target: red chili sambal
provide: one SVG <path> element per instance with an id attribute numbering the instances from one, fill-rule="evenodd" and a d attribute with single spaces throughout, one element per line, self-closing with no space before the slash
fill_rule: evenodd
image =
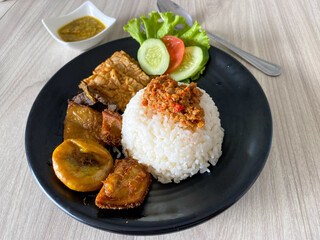
<path id="1" fill-rule="evenodd" d="M 146 89 L 143 95 L 142 105 L 152 109 L 156 113 L 160 113 L 167 116 L 172 119 L 176 122 L 180 122 L 184 126 L 190 128 L 194 128 L 196 127 L 201 128 L 205 125 L 204 115 L 204 111 L 200 104 L 200 97 L 204 94 L 197 88 L 197 84 L 192 82 L 191 84 L 181 84 L 179 85 L 177 81 L 171 79 L 169 75 L 163 75 L 154 79 L 148 84 Z"/>

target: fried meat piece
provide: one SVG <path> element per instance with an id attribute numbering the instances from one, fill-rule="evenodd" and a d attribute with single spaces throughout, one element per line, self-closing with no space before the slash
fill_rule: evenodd
<path id="1" fill-rule="evenodd" d="M 123 51 L 119 51 L 114 53 L 111 57 L 101 64 L 93 71 L 93 75 L 81 82 L 79 86 L 86 94 L 91 101 L 95 102 L 99 101 L 106 105 L 110 103 L 117 103 L 121 111 L 123 111 L 130 100 L 138 91 L 146 86 L 150 82 L 150 77 L 143 72 L 135 59 L 131 58 L 128 54 Z"/>
<path id="2" fill-rule="evenodd" d="M 101 139 L 107 144 L 113 146 L 120 146 L 121 144 L 121 137 L 122 121 L 122 117 L 119 113 L 111 111 L 107 109 L 105 109 L 102 113 L 103 120 L 102 124 L 101 135 Z"/>
<path id="3" fill-rule="evenodd" d="M 91 106 L 95 104 L 93 103 L 95 102 L 91 101 L 91 99 L 86 96 L 85 92 L 81 92 L 83 93 L 80 93 L 72 98 L 72 101 L 77 104 L 82 105 L 86 105 Z"/>
<path id="4" fill-rule="evenodd" d="M 111 172 L 103 183 L 103 186 L 100 191 L 96 198 L 95 203 L 99 208 L 112 209 L 121 209 L 132 208 L 140 205 L 143 201 L 148 191 L 151 181 L 151 177 L 147 170 L 145 166 L 139 163 L 133 158 L 125 158 L 127 159 L 116 160 L 115 164 Z"/>
<path id="5" fill-rule="evenodd" d="M 93 140 L 101 144 L 104 144 L 100 137 L 100 135 L 102 124 L 102 115 L 100 112 L 93 109 L 88 106 L 85 106 L 77 104 L 70 100 L 68 107 L 66 115 L 64 122 L 64 140 L 73 138 L 74 139 L 80 138 L 85 139 Z"/>
<path id="6" fill-rule="evenodd" d="M 88 98 L 85 92 L 82 92 L 72 98 L 72 101 L 77 104 L 81 105 L 92 106 L 95 110 L 102 111 L 107 107 L 110 111 L 117 112 L 119 108 L 117 104 L 118 103 L 115 103 L 109 102 L 108 105 L 104 105 L 104 104 L 100 102 L 96 103 L 90 100 L 92 99 Z"/>
<path id="7" fill-rule="evenodd" d="M 109 104 L 108 105 L 108 110 L 112 111 L 113 112 L 117 112 L 119 107 L 118 106 L 116 103 L 111 103 Z"/>

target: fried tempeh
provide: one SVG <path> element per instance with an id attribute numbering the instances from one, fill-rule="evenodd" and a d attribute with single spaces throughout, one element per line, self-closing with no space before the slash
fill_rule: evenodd
<path id="1" fill-rule="evenodd" d="M 70 100 L 68 107 L 66 115 L 64 122 L 64 140 L 73 138 L 74 139 L 80 138 L 85 139 L 93 140 L 99 143 L 104 144 L 100 137 L 100 133 L 102 125 L 102 115 L 100 112 L 93 109 L 88 106 L 85 106 L 77 104 Z"/>
<path id="2" fill-rule="evenodd" d="M 140 205 L 143 201 L 148 191 L 151 182 L 151 178 L 150 173 L 147 172 L 147 168 L 143 165 L 139 163 L 135 159 L 131 158 L 125 158 L 127 159 L 116 160 L 115 164 L 111 172 L 103 183 L 103 186 L 100 191 L 96 198 L 95 203 L 99 208 L 112 209 L 121 209 L 132 208 Z"/>
<path id="3" fill-rule="evenodd" d="M 119 113 L 111 111 L 107 109 L 105 109 L 102 113 L 103 119 L 101 133 L 101 139 L 107 144 L 113 146 L 120 146 L 121 144 L 121 137 L 122 121 L 122 117 Z"/>
<path id="4" fill-rule="evenodd" d="M 130 57 L 128 54 L 121 50 L 116 52 L 108 59 L 103 63 L 98 66 L 94 71 L 93 74 L 98 74 L 104 70 L 106 66 L 109 66 L 114 68 L 121 72 L 127 76 L 135 79 L 135 80 L 143 85 L 147 85 L 150 80 L 150 77 L 143 72 L 140 67 L 138 63 L 135 59 Z"/>
<path id="5" fill-rule="evenodd" d="M 101 102 L 106 105 L 113 103 L 117 103 L 121 111 L 123 111 L 130 100 L 138 91 L 146 86 L 150 82 L 150 77 L 143 72 L 135 59 L 131 58 L 128 54 L 123 51 L 119 51 L 114 53 L 111 57 L 101 64 L 93 71 L 93 75 L 81 82 L 79 86 L 93 102 Z"/>

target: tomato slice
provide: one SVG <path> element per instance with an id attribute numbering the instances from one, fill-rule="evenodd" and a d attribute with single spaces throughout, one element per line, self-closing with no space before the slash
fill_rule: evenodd
<path id="1" fill-rule="evenodd" d="M 180 65 L 183 59 L 184 52 L 185 48 L 184 42 L 180 39 L 174 36 L 168 35 L 169 36 L 165 36 L 162 38 L 161 39 L 164 43 L 165 44 L 167 49 L 170 56 L 170 61 L 169 66 L 165 73 L 169 74 L 170 73 L 174 72 Z"/>

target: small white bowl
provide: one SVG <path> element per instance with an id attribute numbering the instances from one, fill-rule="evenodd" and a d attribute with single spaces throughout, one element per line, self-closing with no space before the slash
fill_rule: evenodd
<path id="1" fill-rule="evenodd" d="M 107 33 L 109 29 L 113 24 L 117 20 L 107 16 L 100 11 L 94 4 L 89 1 L 87 1 L 79 7 L 70 13 L 64 16 L 50 18 L 42 19 L 43 24 L 47 30 L 55 40 L 62 44 L 78 50 L 86 50 L 96 45 L 103 40 Z M 78 18 L 84 17 L 85 16 L 91 16 L 96 18 L 100 20 L 104 24 L 106 28 L 102 31 L 96 35 L 90 38 L 84 40 L 71 42 L 66 42 L 61 39 L 57 31 L 63 26 Z"/>

